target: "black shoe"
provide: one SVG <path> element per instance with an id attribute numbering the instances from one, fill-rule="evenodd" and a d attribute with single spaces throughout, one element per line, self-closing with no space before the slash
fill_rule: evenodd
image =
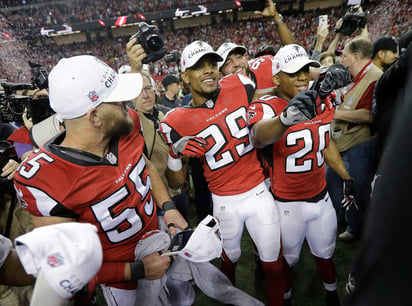
<path id="1" fill-rule="evenodd" d="M 287 306 L 292 306 L 291 299 L 292 298 L 287 298 L 289 299 L 284 299 L 284 304 L 282 305 Z"/>
<path id="2" fill-rule="evenodd" d="M 326 306 L 340 306 L 340 303 L 338 295 L 336 290 L 332 291 L 326 291 Z"/>

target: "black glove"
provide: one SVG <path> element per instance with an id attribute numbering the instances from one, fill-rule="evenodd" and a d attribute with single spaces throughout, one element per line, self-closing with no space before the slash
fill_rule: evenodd
<path id="1" fill-rule="evenodd" d="M 339 64 L 335 64 L 328 68 L 321 82 L 319 90 L 319 94 L 322 100 L 329 95 L 333 90 L 341 88 L 349 84 L 352 80 L 351 76 L 349 72 L 343 65 Z"/>
<path id="2" fill-rule="evenodd" d="M 289 101 L 289 104 L 283 111 L 280 115 L 279 118 L 282 124 L 286 126 L 291 126 L 298 123 L 313 119 L 316 116 L 321 113 L 325 109 L 325 105 L 320 99 L 318 93 L 314 90 L 306 90 L 308 91 L 301 92 Z"/>
<path id="3" fill-rule="evenodd" d="M 346 210 L 347 211 L 354 205 L 356 209 L 359 209 L 356 203 L 354 195 L 354 183 L 353 179 L 348 179 L 350 180 L 344 180 L 343 183 L 343 191 L 344 197 L 341 203 Z"/>
<path id="4" fill-rule="evenodd" d="M 175 158 L 176 158 L 180 155 L 188 155 L 196 157 L 200 157 L 200 156 L 204 155 L 206 150 L 205 147 L 207 143 L 203 138 L 194 136 L 184 136 L 171 146 L 170 155 Z"/>

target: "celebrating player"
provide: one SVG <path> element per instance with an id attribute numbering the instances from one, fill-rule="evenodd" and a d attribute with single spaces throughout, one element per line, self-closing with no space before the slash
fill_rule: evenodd
<path id="1" fill-rule="evenodd" d="M 194 41 L 183 50 L 181 61 L 182 80 L 190 85 L 193 99 L 190 106 L 171 110 L 161 122 L 160 129 L 166 140 L 171 146 L 168 167 L 169 181 L 177 187 L 184 182 L 186 175 L 186 167 L 182 167 L 181 155 L 198 157 L 203 167 L 205 176 L 212 194 L 214 216 L 219 219 L 223 241 L 223 259 L 221 269 L 235 284 L 235 267 L 241 255 L 241 239 L 245 223 L 249 233 L 257 247 L 266 277 L 266 294 L 269 305 L 283 305 L 283 287 L 281 267 L 279 214 L 273 198 L 265 184 L 261 166 L 257 158 L 256 150 L 250 142 L 249 131 L 246 122 L 246 111 L 255 89 L 253 82 L 243 74 L 233 74 L 219 82 L 218 62 L 223 59 L 204 41 Z"/>
<path id="2" fill-rule="evenodd" d="M 111 68 L 96 57 L 84 55 L 61 59 L 49 74 L 49 96 L 51 105 L 58 117 L 64 121 L 66 131 L 61 135 L 49 141 L 22 163 L 15 176 L 15 187 L 20 203 L 32 214 L 34 227 L 70 221 L 86 222 L 96 225 L 103 250 L 103 263 L 96 280 L 101 286 L 108 305 L 135 305 L 137 280 L 142 278 L 151 279 L 158 279 L 165 273 L 170 264 L 171 258 L 161 257 L 157 252 L 147 256 L 141 261 L 135 261 L 134 250 L 141 237 L 147 232 L 158 228 L 156 209 L 156 202 L 165 212 L 164 219 L 167 224 L 172 223 L 182 229 L 186 228 L 188 224 L 175 208 L 156 170 L 143 154 L 144 140 L 142 136 L 139 118 L 137 112 L 126 109 L 126 103 L 138 96 L 142 89 L 142 79 L 140 74 L 131 73 L 119 75 Z M 170 227 L 171 232 L 175 233 L 175 227 Z"/>
<path id="3" fill-rule="evenodd" d="M 289 265 L 293 268 L 298 261 L 302 245 L 306 239 L 315 258 L 317 267 L 327 293 L 327 305 L 340 305 L 336 290 L 336 273 L 332 257 L 335 247 L 337 224 L 335 212 L 326 189 L 324 161 L 341 175 L 349 185 L 351 177 L 345 168 L 334 144 L 330 140 L 330 124 L 334 113 L 321 102 L 316 91 L 308 90 L 310 66 L 319 67 L 319 63 L 309 59 L 304 49 L 298 45 L 289 45 L 280 49 L 274 58 L 273 80 L 277 87 L 277 96 L 264 96 L 250 105 L 248 113 L 252 141 L 255 146 L 263 149 L 267 163 L 272 166 L 271 177 L 272 184 L 271 188 L 280 212 L 283 255 Z M 290 298 L 292 282 L 292 270 L 286 267 L 286 300 Z"/>

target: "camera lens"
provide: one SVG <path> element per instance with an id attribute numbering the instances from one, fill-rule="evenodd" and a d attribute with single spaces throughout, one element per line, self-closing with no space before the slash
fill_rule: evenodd
<path id="1" fill-rule="evenodd" d="M 151 36 L 147 38 L 147 46 L 150 51 L 155 52 L 159 50 L 163 47 L 163 41 L 159 36 L 155 35 L 151 35 Z"/>

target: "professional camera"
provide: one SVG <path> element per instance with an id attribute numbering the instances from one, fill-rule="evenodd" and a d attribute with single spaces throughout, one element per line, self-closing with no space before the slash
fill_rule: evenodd
<path id="1" fill-rule="evenodd" d="M 0 122 L 16 122 L 23 125 L 24 123 L 22 117 L 25 108 L 27 108 L 28 113 L 27 114 L 28 118 L 32 118 L 33 125 L 43 120 L 53 114 L 53 112 L 50 106 L 48 97 L 43 97 L 33 98 L 29 96 L 18 95 L 16 92 L 19 90 L 30 90 L 34 89 L 32 84 L 1 82 L 4 92 L 0 93 Z"/>
<path id="2" fill-rule="evenodd" d="M 47 89 L 48 87 L 48 77 L 47 73 L 43 67 L 39 64 L 29 61 L 29 65 L 31 68 L 32 78 L 32 82 L 33 86 L 35 86 L 40 89 Z"/>
<path id="3" fill-rule="evenodd" d="M 178 50 L 174 50 L 168 54 L 164 57 L 165 62 L 169 63 L 176 62 L 174 63 L 179 63 L 180 61 L 180 54 Z"/>
<path id="4" fill-rule="evenodd" d="M 10 144 L 7 140 L 0 140 L 0 167 L 2 168 L 7 164 L 10 159 L 18 160 L 14 148 L 14 146 Z M 11 191 L 13 188 L 13 181 L 9 180 L 5 177 L 0 177 L 0 193 L 2 193 L 5 191 Z"/>
<path id="5" fill-rule="evenodd" d="M 167 50 L 163 40 L 163 38 L 157 26 L 153 25 L 150 26 L 146 23 L 140 22 L 138 31 L 130 38 L 136 38 L 136 43 L 141 44 L 147 56 L 142 62 L 145 64 L 152 63 L 156 61 L 161 59 L 167 52 Z"/>
<path id="6" fill-rule="evenodd" d="M 336 31 L 345 35 L 349 36 L 353 34 L 357 28 L 364 28 L 367 23 L 367 16 L 366 12 L 364 12 L 356 11 L 355 7 L 351 6 L 348 10 L 347 12 L 342 19 L 342 25 L 340 29 Z"/>

